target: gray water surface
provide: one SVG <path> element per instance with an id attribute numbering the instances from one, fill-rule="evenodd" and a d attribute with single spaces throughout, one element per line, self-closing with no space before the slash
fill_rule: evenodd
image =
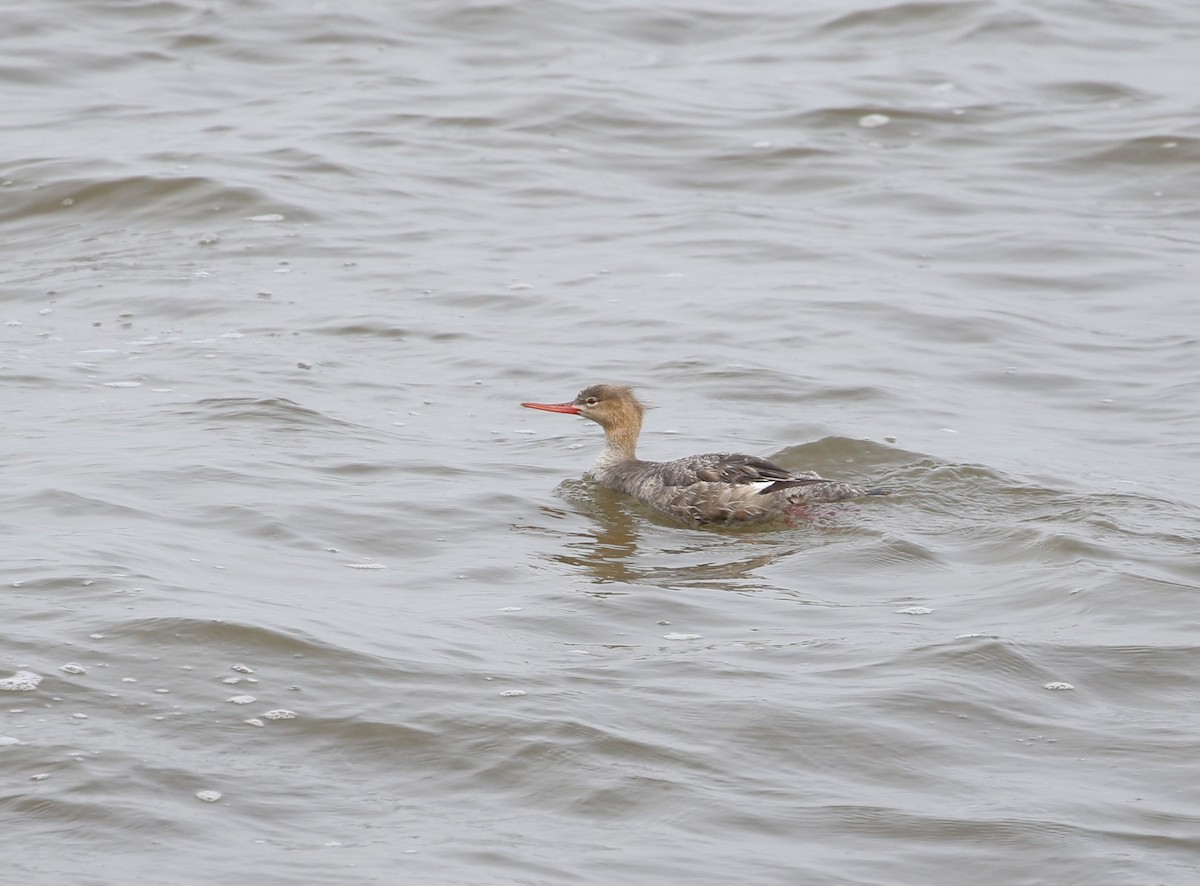
<path id="1" fill-rule="evenodd" d="M 0 169 L 0 396 L 3 418 L 0 808 L 8 876 L 29 884 L 798 884 L 1185 884 L 1200 881 L 1199 692 L 1200 491 L 1199 14 L 1185 3 L 981 2 L 630 5 L 567 2 L 315 4 L 32 0 L 8 12 L 0 43 L 6 142 Z M 633 383 L 650 403 L 643 458 L 738 450 L 897 491 L 778 531 L 700 530 L 674 525 L 587 479 L 602 438 L 594 424 L 518 408 L 521 400 L 563 401 L 593 381 Z"/>

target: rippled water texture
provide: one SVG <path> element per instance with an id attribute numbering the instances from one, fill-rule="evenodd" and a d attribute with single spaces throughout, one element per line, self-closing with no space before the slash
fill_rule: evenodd
<path id="1" fill-rule="evenodd" d="M 1188 3 L 994 2 L 741 4 L 136 2 L 31 0 L 7 10 L 0 40 L 5 149 L 0 160 L 0 377 L 4 424 L 0 649 L 0 805 L 7 880 L 44 886 L 128 883 L 747 884 L 1180 884 L 1200 881 L 1198 592 L 1200 588 L 1199 15 Z M 561 401 L 597 380 L 631 383 L 653 404 L 640 452 L 650 459 L 733 449 L 896 493 L 820 512 L 789 530 L 699 530 L 675 525 L 589 480 L 600 429 L 574 418 L 519 409 L 521 400 Z"/>

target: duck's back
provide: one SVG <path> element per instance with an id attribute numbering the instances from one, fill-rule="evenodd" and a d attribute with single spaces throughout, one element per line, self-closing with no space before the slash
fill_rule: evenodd
<path id="1" fill-rule="evenodd" d="M 608 465 L 598 464 L 593 476 L 603 485 L 631 496 L 678 519 L 697 524 L 732 524 L 770 522 L 787 519 L 806 503 L 846 500 L 864 495 L 866 490 L 850 484 L 825 480 L 813 472 L 793 473 L 768 460 L 744 454 L 711 453 L 665 462 L 630 460 Z"/>

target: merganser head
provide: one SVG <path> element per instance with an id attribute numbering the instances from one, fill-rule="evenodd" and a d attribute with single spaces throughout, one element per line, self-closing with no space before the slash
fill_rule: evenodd
<path id="1" fill-rule="evenodd" d="M 572 402 L 556 404 L 525 402 L 521 406 L 546 411 L 578 415 L 599 423 L 607 432 L 613 430 L 633 432 L 635 438 L 640 429 L 645 407 L 638 399 L 630 387 L 610 384 L 596 384 L 583 389 Z"/>

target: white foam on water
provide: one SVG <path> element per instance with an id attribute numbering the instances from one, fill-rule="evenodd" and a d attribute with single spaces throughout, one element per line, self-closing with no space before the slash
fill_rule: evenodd
<path id="1" fill-rule="evenodd" d="M 0 679 L 0 691 L 31 691 L 36 689 L 42 680 L 42 676 L 30 671 L 19 671 L 9 677 Z"/>

